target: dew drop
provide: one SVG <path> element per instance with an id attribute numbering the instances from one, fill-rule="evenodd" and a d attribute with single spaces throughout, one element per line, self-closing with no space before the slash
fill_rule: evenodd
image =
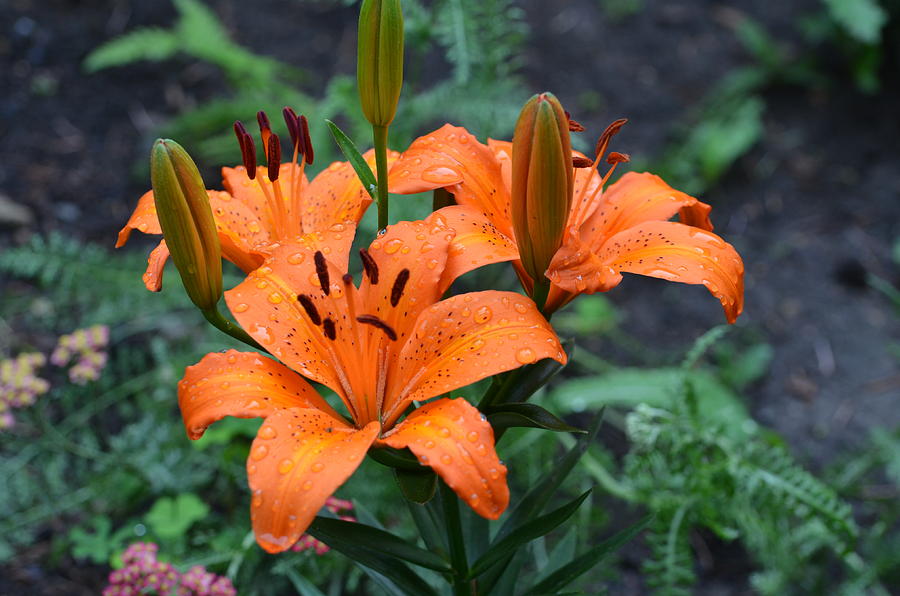
<path id="1" fill-rule="evenodd" d="M 514 308 L 517 312 L 521 314 L 525 314 L 528 310 L 527 306 L 525 304 L 521 303 L 515 303 Z"/>
<path id="2" fill-rule="evenodd" d="M 516 357 L 517 361 L 523 364 L 528 364 L 534 362 L 536 358 L 535 352 L 530 348 L 522 348 L 517 352 Z"/>
<path id="3" fill-rule="evenodd" d="M 443 454 L 441 457 L 441 462 L 446 465 L 447 465 L 451 464 L 452 460 L 451 456 L 447 454 Z"/>
<path id="4" fill-rule="evenodd" d="M 435 442 L 431 440 L 429 440 L 424 443 L 424 447 L 428 449 L 431 449 L 435 447 Z"/>
<path id="5" fill-rule="evenodd" d="M 262 427 L 257 435 L 261 438 L 269 440 L 273 439 L 277 437 L 277 432 L 275 428 L 267 425 Z"/>
<path id="6" fill-rule="evenodd" d="M 393 254 L 397 252 L 403 245 L 403 241 L 397 238 L 395 238 L 385 242 L 384 247 L 384 251 L 388 254 Z"/>
<path id="7" fill-rule="evenodd" d="M 280 474 L 287 474 L 294 467 L 294 463 L 292 459 L 286 458 L 279 463 L 278 470 Z"/>
<path id="8" fill-rule="evenodd" d="M 246 303 L 238 303 L 232 310 L 232 312 L 237 313 L 241 313 L 245 312 L 249 309 L 249 305 Z"/>
<path id="9" fill-rule="evenodd" d="M 268 447 L 264 445 L 259 445 L 254 447 L 251 453 L 251 458 L 256 461 L 259 461 L 266 457 L 269 451 Z"/>
<path id="10" fill-rule="evenodd" d="M 485 323 L 489 321 L 492 317 L 492 313 L 491 309 L 487 306 L 482 306 L 475 312 L 474 317 L 474 321 L 479 324 Z"/>
<path id="11" fill-rule="evenodd" d="M 303 483 L 301 488 L 305 491 L 308 491 L 312 489 L 313 483 L 308 480 Z"/>
<path id="12" fill-rule="evenodd" d="M 460 175 L 454 170 L 448 167 L 442 166 L 432 166 L 423 171 L 422 176 L 423 179 L 429 182 L 437 184 L 452 184 L 459 181 Z"/>
<path id="13" fill-rule="evenodd" d="M 440 436 L 445 438 L 449 437 L 451 433 L 449 429 L 445 427 L 442 427 L 439 431 Z"/>
<path id="14" fill-rule="evenodd" d="M 325 465 L 321 462 L 315 462 L 311 467 L 311 471 L 314 472 L 319 472 L 323 470 Z"/>
<path id="15" fill-rule="evenodd" d="M 288 256 L 288 262 L 293 265 L 297 265 L 302 263 L 305 258 L 305 254 L 302 252 L 297 252 Z"/>
<path id="16" fill-rule="evenodd" d="M 271 292 L 268 297 L 268 301 L 273 304 L 277 304 L 282 302 L 283 299 L 281 294 L 277 292 Z"/>
<path id="17" fill-rule="evenodd" d="M 467 437 L 466 437 L 468 441 L 474 443 L 478 440 L 479 436 L 478 432 L 474 431 L 470 431 L 467 435 Z"/>

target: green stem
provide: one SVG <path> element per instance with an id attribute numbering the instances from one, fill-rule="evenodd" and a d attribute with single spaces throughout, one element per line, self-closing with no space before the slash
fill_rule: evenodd
<path id="1" fill-rule="evenodd" d="M 455 493 L 444 482 L 440 481 L 441 500 L 444 514 L 451 564 L 454 570 L 452 585 L 454 596 L 472 596 L 473 592 L 466 578 L 468 574 L 468 563 L 462 529 L 458 499 Z"/>
<path id="2" fill-rule="evenodd" d="M 373 126 L 374 147 L 376 160 L 377 194 L 378 222 L 378 231 L 385 230 L 389 222 L 388 176 L 387 157 L 388 126 Z"/>
<path id="3" fill-rule="evenodd" d="M 549 316 L 544 310 L 549 295 L 550 285 L 550 281 L 545 278 L 539 280 L 535 280 L 532 294 L 532 298 L 541 313 L 549 320 Z"/>
<path id="4" fill-rule="evenodd" d="M 205 318 L 214 326 L 221 331 L 242 342 L 254 348 L 268 353 L 268 351 L 251 337 L 243 329 L 224 318 L 217 308 L 217 307 L 202 311 Z"/>

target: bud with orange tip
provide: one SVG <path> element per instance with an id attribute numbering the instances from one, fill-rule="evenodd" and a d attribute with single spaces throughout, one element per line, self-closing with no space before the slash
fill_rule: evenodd
<path id="1" fill-rule="evenodd" d="M 523 267 L 534 282 L 532 295 L 539 307 L 543 305 L 549 286 L 545 273 L 554 255 L 560 247 L 573 198 L 574 176 L 568 116 L 557 99 L 552 93 L 542 93 L 531 98 L 522 109 L 515 129 L 512 148 L 511 212 L 514 231 Z"/>

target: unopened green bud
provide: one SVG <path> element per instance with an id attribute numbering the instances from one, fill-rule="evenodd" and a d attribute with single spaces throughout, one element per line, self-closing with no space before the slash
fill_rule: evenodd
<path id="1" fill-rule="evenodd" d="M 168 139 L 159 139 L 154 143 L 151 153 L 151 177 L 157 214 L 167 245 L 190 299 L 202 310 L 207 311 L 214 309 L 222 296 L 222 279 L 221 248 L 206 189 L 197 167 L 186 151 L 177 143 Z"/>
<path id="2" fill-rule="evenodd" d="M 560 247 L 573 198 L 574 176 L 568 118 L 559 101 L 551 93 L 542 93 L 531 98 L 522 109 L 515 129 L 512 149 L 511 212 L 515 235 L 523 267 L 537 285 L 546 283 L 545 273 L 554 255 Z"/>
<path id="3" fill-rule="evenodd" d="M 358 31 L 358 64 L 357 73 L 359 94 L 364 115 L 373 126 L 386 127 L 392 122 L 396 112 L 403 80 L 404 38 L 404 27 L 400 0 L 363 0 L 360 12 Z"/>

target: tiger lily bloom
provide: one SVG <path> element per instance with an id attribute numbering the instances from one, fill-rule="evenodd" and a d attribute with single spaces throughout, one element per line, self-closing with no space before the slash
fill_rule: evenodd
<path id="1" fill-rule="evenodd" d="M 581 293 L 607 292 L 621 282 L 623 273 L 633 273 L 690 284 L 703 284 L 722 304 L 727 320 L 733 324 L 743 309 L 743 262 L 733 247 L 715 234 L 709 218 L 710 206 L 673 188 L 651 173 L 626 173 L 620 180 L 603 189 L 617 162 L 627 161 L 627 156 L 613 152 L 606 159 L 613 167 L 602 177 L 596 170 L 610 139 L 625 121 L 617 121 L 600 137 L 595 160 L 573 151 L 574 191 L 563 240 L 544 275 L 552 282 L 544 313 L 552 313 Z M 490 139 L 484 145 L 465 129 L 448 124 L 414 141 L 392 167 L 389 192 L 406 195 L 445 187 L 459 204 L 479 208 L 496 233 L 491 242 L 508 250 L 515 250 L 516 243 L 510 211 L 512 164 L 512 143 Z M 525 289 L 530 293 L 535 281 L 516 260 L 516 271 Z M 677 214 L 681 222 L 667 221 Z"/>
<path id="2" fill-rule="evenodd" d="M 252 445 L 246 468 L 252 495 L 251 518 L 258 543 L 268 552 L 283 552 L 301 536 L 330 495 L 353 473 L 370 447 L 409 448 L 423 466 L 429 466 L 478 514 L 495 520 L 509 504 L 506 469 L 497 457 L 491 425 L 466 399 L 441 398 L 409 411 L 410 406 L 490 376 L 548 357 L 565 364 L 566 357 L 556 335 L 531 301 L 515 292 L 485 291 L 440 298 L 458 276 L 480 265 L 506 259 L 480 240 L 481 228 L 468 207 L 452 206 L 433 213 L 427 220 L 393 224 L 360 253 L 364 269 L 362 284 L 357 288 L 347 270 L 346 246 L 332 231 L 317 240 L 307 236 L 273 248 L 265 262 L 225 296 L 229 308 L 244 329 L 282 363 L 255 353 L 230 352 L 209 354 L 187 370 L 179 386 L 179 402 L 189 438 L 198 439 L 210 424 L 225 416 L 266 418 Z M 337 394 L 349 416 L 349 421 L 326 402 L 303 377 L 327 386 Z"/>
<path id="3" fill-rule="evenodd" d="M 207 190 L 221 246 L 223 256 L 247 273 L 259 267 L 269 253 L 272 243 L 288 241 L 300 235 L 328 230 L 338 233 L 336 246 L 348 251 L 359 221 L 372 201 L 370 196 L 363 187 L 349 162 L 334 162 L 310 182 L 305 175 L 305 166 L 314 162 L 306 118 L 285 107 L 284 114 L 293 145 L 293 160 L 281 163 L 281 147 L 278 135 L 272 132 L 268 119 L 262 111 L 258 116 L 267 162 L 266 167 L 257 167 L 255 149 L 252 138 L 240 122 L 235 124 L 235 130 L 243 156 L 244 166 L 222 168 L 224 191 Z M 149 234 L 161 234 L 152 190 L 143 195 L 128 222 L 119 233 L 116 247 L 124 246 L 133 229 Z M 169 257 L 169 249 L 163 239 L 151 253 L 143 280 L 149 291 L 161 291 L 164 266 Z M 374 152 L 370 150 L 363 155 L 370 164 L 374 164 Z M 389 163 L 397 158 L 397 152 L 388 155 Z"/>

